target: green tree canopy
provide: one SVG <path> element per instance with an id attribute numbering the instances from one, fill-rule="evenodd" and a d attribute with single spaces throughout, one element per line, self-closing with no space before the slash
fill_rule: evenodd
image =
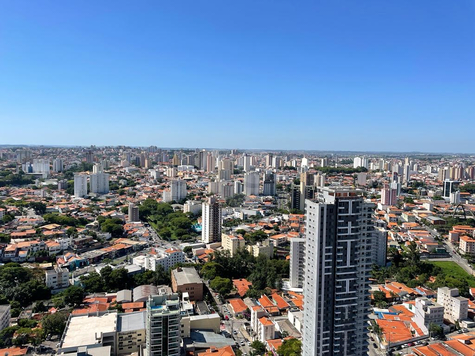
<path id="1" fill-rule="evenodd" d="M 210 287 L 222 296 L 224 297 L 230 293 L 233 287 L 232 281 L 228 278 L 216 277 L 211 281 L 210 286 Z"/>
<path id="2" fill-rule="evenodd" d="M 302 343 L 300 340 L 292 338 L 293 339 L 286 339 L 278 349 L 277 351 L 279 356 L 301 356 Z"/>

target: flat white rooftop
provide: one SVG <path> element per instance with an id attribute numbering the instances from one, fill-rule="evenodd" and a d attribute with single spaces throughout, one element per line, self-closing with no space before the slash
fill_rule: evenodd
<path id="1" fill-rule="evenodd" d="M 72 347 L 92 345 L 100 343 L 100 335 L 102 333 L 116 332 L 117 313 L 111 313 L 109 314 L 105 314 L 101 316 L 79 316 L 71 317 L 70 322 L 67 328 L 63 343 L 60 348 L 68 348 Z M 96 339 L 96 334 L 99 338 L 99 339 Z"/>

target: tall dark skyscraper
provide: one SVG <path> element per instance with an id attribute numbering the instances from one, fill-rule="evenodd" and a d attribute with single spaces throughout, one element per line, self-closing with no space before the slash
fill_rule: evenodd
<path id="1" fill-rule="evenodd" d="M 318 194 L 317 201 L 306 200 L 306 228 L 304 282 L 303 356 L 326 355 L 367 355 L 367 323 L 370 304 L 369 293 L 369 276 L 371 268 L 371 240 L 373 226 L 371 210 L 372 205 L 364 202 L 363 198 L 354 190 L 342 187 L 324 187 Z"/>

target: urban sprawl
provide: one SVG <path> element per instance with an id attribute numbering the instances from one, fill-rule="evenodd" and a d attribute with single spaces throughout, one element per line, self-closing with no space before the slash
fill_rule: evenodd
<path id="1" fill-rule="evenodd" d="M 268 151 L 100 147 L 3 146 L 0 151 L 0 355 L 120 356 L 125 355 L 150 356 L 315 355 L 475 355 L 475 156 L 448 154 L 369 154 Z"/>

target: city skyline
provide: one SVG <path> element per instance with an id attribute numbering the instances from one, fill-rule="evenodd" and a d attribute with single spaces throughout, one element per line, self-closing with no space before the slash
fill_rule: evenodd
<path id="1" fill-rule="evenodd" d="M 0 118 L 4 144 L 103 145 L 217 147 L 236 147 L 260 149 L 452 152 L 474 153 L 469 136 L 474 127 L 475 109 L 471 103 L 475 89 L 475 38 L 473 30 L 474 5 L 468 1 L 454 3 L 400 1 L 396 3 L 369 1 L 363 5 L 348 1 L 320 4 L 304 1 L 297 7 L 281 2 L 242 2 L 229 4 L 213 1 L 200 4 L 185 2 L 178 4 L 145 2 L 134 4 L 118 1 L 113 4 L 51 3 L 47 6 L 17 2 L 4 3 L 0 15 L 1 49 Z M 451 129 L 454 123 L 463 130 Z"/>

